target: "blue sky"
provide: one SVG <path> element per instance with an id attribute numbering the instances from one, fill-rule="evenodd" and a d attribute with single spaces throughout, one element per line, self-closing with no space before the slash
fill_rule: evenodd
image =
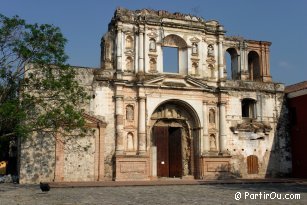
<path id="1" fill-rule="evenodd" d="M 73 65 L 93 67 L 98 67 L 100 60 L 100 38 L 107 31 L 107 26 L 113 15 L 115 9 L 120 6 L 131 9 L 139 9 L 146 8 L 167 10 L 173 12 L 177 12 L 188 13 L 203 17 L 205 20 L 214 19 L 219 21 L 224 26 L 227 31 L 227 35 L 234 36 L 241 36 L 248 39 L 268 41 L 272 42 L 270 63 L 271 65 L 271 73 L 274 81 L 291 84 L 307 80 L 307 1 L 303 0 L 190 0 L 115 0 L 111 1 L 101 0 L 47 0 L 0 0 L 0 13 L 9 16 L 18 15 L 30 23 L 48 23 L 60 27 L 63 33 L 68 40 L 66 50 L 69 57 L 69 63 Z"/>

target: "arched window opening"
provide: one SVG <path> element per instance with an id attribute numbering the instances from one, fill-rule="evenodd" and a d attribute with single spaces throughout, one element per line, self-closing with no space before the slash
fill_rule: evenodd
<path id="1" fill-rule="evenodd" d="M 250 51 L 248 55 L 248 63 L 249 79 L 254 81 L 258 81 L 261 80 L 261 75 L 260 62 L 258 53 L 254 51 Z"/>
<path id="2" fill-rule="evenodd" d="M 172 73 L 174 73 L 187 74 L 188 68 L 187 46 L 187 45 L 184 39 L 183 39 L 179 36 L 172 34 L 165 37 L 162 42 L 163 62 L 163 72 Z"/>
<path id="3" fill-rule="evenodd" d="M 226 63 L 227 79 L 230 80 L 235 80 L 239 79 L 239 70 L 238 55 L 236 49 L 232 48 L 228 48 L 226 51 Z"/>
<path id="4" fill-rule="evenodd" d="M 131 36 L 127 36 L 126 39 L 126 48 L 130 49 L 133 48 L 133 38 Z"/>
<path id="5" fill-rule="evenodd" d="M 174 73 L 179 73 L 178 52 L 178 48 L 170 47 L 162 47 L 163 49 L 163 72 Z"/>
<path id="6" fill-rule="evenodd" d="M 245 118 L 255 118 L 256 116 L 256 101 L 252 99 L 247 98 L 242 100 L 242 117 Z"/>
<path id="7" fill-rule="evenodd" d="M 247 157 L 247 173 L 250 174 L 258 174 L 258 157 L 254 155 L 251 155 Z"/>

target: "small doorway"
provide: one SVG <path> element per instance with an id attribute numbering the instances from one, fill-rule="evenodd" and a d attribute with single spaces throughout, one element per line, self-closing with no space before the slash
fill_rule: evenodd
<path id="1" fill-rule="evenodd" d="M 182 134 L 181 127 L 163 127 L 155 126 L 153 130 L 154 131 L 154 135 L 156 139 L 157 153 L 157 177 L 182 177 L 183 172 L 182 161 Z"/>

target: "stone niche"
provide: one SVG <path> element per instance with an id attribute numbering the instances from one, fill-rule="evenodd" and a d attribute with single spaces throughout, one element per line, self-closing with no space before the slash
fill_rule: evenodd
<path id="1" fill-rule="evenodd" d="M 116 156 L 116 176 L 115 181 L 140 181 L 149 180 L 149 169 L 150 171 L 149 162 L 149 157 L 145 156 L 130 156 L 125 155 L 121 156 Z"/>

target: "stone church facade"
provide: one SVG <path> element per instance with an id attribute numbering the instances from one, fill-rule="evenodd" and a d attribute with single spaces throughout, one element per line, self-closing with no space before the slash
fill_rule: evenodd
<path id="1" fill-rule="evenodd" d="M 35 183 L 41 181 L 52 181 L 155 180 L 160 178 L 205 179 L 238 178 L 261 178 L 288 175 L 291 171 L 291 157 L 288 145 L 289 139 L 286 129 L 286 111 L 284 103 L 284 85 L 272 82 L 269 62 L 271 42 L 250 40 L 237 37 L 227 37 L 223 26 L 215 20 L 206 21 L 196 16 L 144 9 L 133 11 L 121 8 L 116 10 L 101 43 L 101 69 L 77 68 L 79 72 L 78 78 L 92 96 L 91 101 L 84 116 L 87 122 L 86 126 L 94 131 L 86 137 L 61 137 L 39 140 L 34 137 L 21 145 L 20 170 L 20 183 Z M 177 52 L 178 64 L 175 71 L 169 72 L 164 66 L 163 52 L 168 46 Z M 230 69 L 226 69 L 226 53 L 231 56 Z"/>

